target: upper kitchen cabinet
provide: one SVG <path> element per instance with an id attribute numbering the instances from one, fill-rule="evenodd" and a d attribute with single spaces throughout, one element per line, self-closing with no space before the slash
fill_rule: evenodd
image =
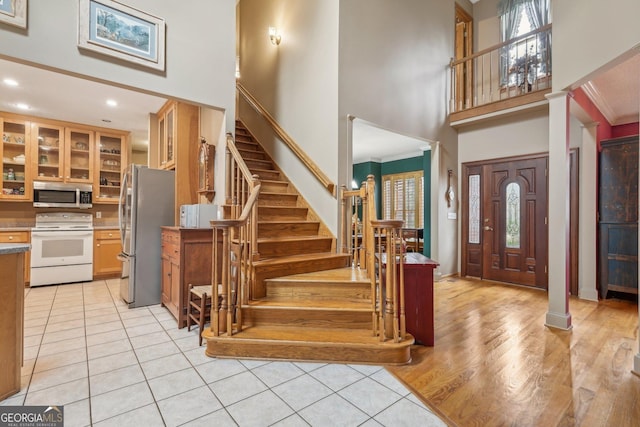
<path id="1" fill-rule="evenodd" d="M 33 154 L 31 157 L 31 163 L 36 176 L 33 178 L 42 181 L 64 181 L 64 135 L 64 127 L 50 124 L 44 124 L 33 122 L 31 124 L 31 142 L 33 149 Z"/>
<path id="2" fill-rule="evenodd" d="M 171 101 L 166 103 L 158 113 L 158 128 L 160 164 L 160 168 L 165 169 L 175 169 L 175 151 L 176 133 L 177 127 L 175 122 L 176 118 L 176 103 Z"/>
<path id="3" fill-rule="evenodd" d="M 30 129 L 29 122 L 22 120 L 17 120 L 0 117 L 0 126 L 2 129 L 2 143 L 0 146 L 0 152 L 2 156 L 2 167 L 3 171 L 2 180 L 2 194 L 0 197 L 3 200 L 29 200 L 32 196 L 32 180 L 29 159 L 29 149 Z"/>
<path id="4" fill-rule="evenodd" d="M 97 132 L 96 135 L 98 149 L 95 163 L 96 177 L 94 181 L 94 203 L 118 203 L 123 168 L 126 166 L 128 149 L 127 134 L 119 133 L 105 133 Z"/>
<path id="5" fill-rule="evenodd" d="M 66 128 L 65 137 L 65 143 L 66 147 L 65 151 L 64 174 L 66 181 L 93 184 L 94 148 L 95 144 L 93 131 L 69 128 Z"/>

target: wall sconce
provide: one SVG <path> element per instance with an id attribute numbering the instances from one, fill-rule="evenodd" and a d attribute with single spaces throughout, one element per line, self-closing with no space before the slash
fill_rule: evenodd
<path id="1" fill-rule="evenodd" d="M 273 45 L 279 45 L 281 41 L 281 34 L 278 33 L 278 29 L 275 27 L 269 27 L 269 36 L 270 40 Z"/>
<path id="2" fill-rule="evenodd" d="M 455 192 L 452 184 L 451 183 L 451 179 L 453 172 L 451 169 L 448 169 L 448 176 L 447 189 L 445 194 L 445 198 L 447 201 L 447 207 L 451 207 L 451 202 L 456 199 L 455 198 Z"/>

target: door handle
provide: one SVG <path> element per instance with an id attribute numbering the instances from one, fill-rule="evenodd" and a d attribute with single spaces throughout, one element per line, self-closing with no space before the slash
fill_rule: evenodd
<path id="1" fill-rule="evenodd" d="M 486 225 L 485 227 L 484 225 L 484 230 L 487 231 L 493 231 L 493 228 L 490 226 Z"/>

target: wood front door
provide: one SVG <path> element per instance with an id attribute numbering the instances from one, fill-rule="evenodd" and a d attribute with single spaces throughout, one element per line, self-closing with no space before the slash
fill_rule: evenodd
<path id="1" fill-rule="evenodd" d="M 536 158 L 524 158 L 464 167 L 465 179 L 463 215 L 463 275 L 473 275 L 492 280 L 503 281 L 547 289 L 548 232 L 547 227 L 547 181 L 546 177 L 547 157 Z"/>

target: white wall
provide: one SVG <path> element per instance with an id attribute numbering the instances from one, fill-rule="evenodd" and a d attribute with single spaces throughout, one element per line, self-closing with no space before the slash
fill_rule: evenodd
<path id="1" fill-rule="evenodd" d="M 582 82 L 594 72 L 612 61 L 631 54 L 630 49 L 640 47 L 640 32 L 637 19 L 640 18 L 640 0 L 556 0 L 552 2 L 553 14 L 553 91 L 574 88 L 574 83 Z"/>
<path id="2" fill-rule="evenodd" d="M 340 5 L 339 125 L 340 155 L 340 183 L 346 183 L 350 156 L 348 136 L 347 115 L 351 115 L 402 134 L 440 142 L 439 170 L 435 171 L 432 196 L 434 228 L 432 232 L 433 242 L 437 242 L 431 251 L 432 257 L 440 263 L 439 273 L 446 274 L 456 272 L 457 255 L 456 228 L 455 221 L 446 221 L 446 205 L 443 198 L 446 184 L 447 169 L 454 169 L 457 161 L 457 135 L 448 124 L 447 100 L 449 95 L 448 64 L 454 52 L 454 34 L 455 4 L 453 0 L 341 0 Z"/>
<path id="3" fill-rule="evenodd" d="M 232 130 L 234 113 L 235 29 L 235 0 L 192 0 L 186 5 L 179 5 L 175 2 L 161 2 L 154 0 L 127 0 L 127 5 L 165 19 L 166 23 L 166 72 L 160 72 L 78 48 L 78 0 L 43 1 L 29 1 L 28 8 L 28 30 L 23 30 L 0 24 L 0 56 L 6 57 L 75 75 L 149 93 L 215 107 L 229 111 L 227 125 Z"/>
<path id="4" fill-rule="evenodd" d="M 242 0 L 239 4 L 240 34 L 239 46 L 241 82 L 248 90 L 269 112 L 278 123 L 333 182 L 338 184 L 338 125 L 336 120 L 338 108 L 338 0 Z M 328 227 L 335 233 L 337 229 L 338 200 L 331 196 L 296 158 L 269 130 L 253 111 L 241 103 L 239 107 L 239 114 L 287 176 L 294 178 L 295 185 Z M 280 46 L 271 45 L 268 35 L 269 26 L 275 26 L 281 31 L 282 39 Z"/>

